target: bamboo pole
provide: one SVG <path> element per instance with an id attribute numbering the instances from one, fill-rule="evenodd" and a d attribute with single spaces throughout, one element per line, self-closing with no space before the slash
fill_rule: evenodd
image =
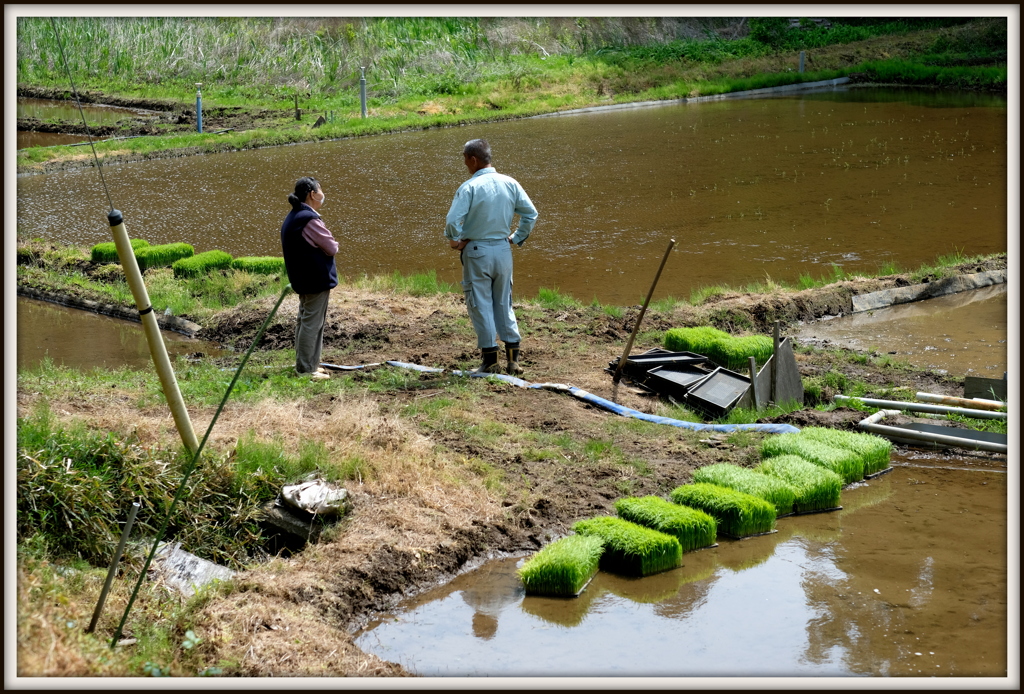
<path id="1" fill-rule="evenodd" d="M 132 292 L 146 336 L 152 358 L 174 421 L 183 443 L 192 454 L 198 449 L 199 443 L 180 392 L 153 309 L 124 224 L 122 214 L 119 210 L 113 209 L 108 214 L 108 219 L 127 282 Z"/>
<path id="2" fill-rule="evenodd" d="M 676 242 L 675 239 L 670 239 L 670 242 L 658 270 L 648 294 L 645 300 L 633 330 L 628 340 L 622 356 L 613 376 L 613 382 L 618 383 L 621 378 L 621 373 L 630 353 L 633 343 L 645 314 L 650 300 L 652 296 L 669 255 Z"/>

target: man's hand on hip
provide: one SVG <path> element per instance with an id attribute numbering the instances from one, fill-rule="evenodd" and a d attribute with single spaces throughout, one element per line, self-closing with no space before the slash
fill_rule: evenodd
<path id="1" fill-rule="evenodd" d="M 461 251 L 463 249 L 468 245 L 468 240 L 463 240 L 459 241 L 453 240 L 449 240 L 450 248 Z"/>

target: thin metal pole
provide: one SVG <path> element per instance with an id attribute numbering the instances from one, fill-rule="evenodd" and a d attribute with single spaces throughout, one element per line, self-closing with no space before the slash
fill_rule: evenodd
<path id="1" fill-rule="evenodd" d="M 197 132 L 201 134 L 203 132 L 202 121 L 202 104 L 201 87 L 202 83 L 196 83 L 197 89 L 196 100 L 197 122 Z"/>
<path id="2" fill-rule="evenodd" d="M 805 61 L 806 51 L 800 51 L 799 58 L 799 73 L 803 73 L 805 71 L 804 67 L 805 65 Z"/>
<path id="3" fill-rule="evenodd" d="M 667 261 L 669 254 L 676 243 L 675 239 L 671 239 L 648 294 L 646 298 L 631 335 L 628 340 L 622 356 L 613 376 L 613 382 L 616 383 L 621 379 L 621 374 L 646 311 L 663 269 Z"/>
<path id="4" fill-rule="evenodd" d="M 365 67 L 360 67 L 361 72 L 360 83 L 361 116 L 364 120 L 367 117 L 366 90 Z"/>
<path id="5" fill-rule="evenodd" d="M 112 583 L 118 565 L 135 519 L 137 513 L 141 506 L 140 502 L 136 501 L 132 505 L 127 521 L 109 567 L 107 577 L 90 623 L 84 633 L 92 633 L 95 629 L 97 623 L 100 616 Z"/>

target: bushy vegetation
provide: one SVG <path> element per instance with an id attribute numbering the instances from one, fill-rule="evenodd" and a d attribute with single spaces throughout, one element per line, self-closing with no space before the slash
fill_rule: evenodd
<path id="1" fill-rule="evenodd" d="M 659 497 L 649 496 L 640 498 L 630 497 L 617 500 L 614 505 L 617 513 L 621 518 L 675 537 L 679 542 L 684 553 L 712 545 L 716 539 L 717 527 L 715 519 L 702 511 L 671 503 Z"/>
<path id="2" fill-rule="evenodd" d="M 114 242 L 105 242 L 93 246 L 90 254 L 92 262 L 99 263 L 119 262 L 119 256 Z M 135 253 L 140 249 L 150 246 L 149 242 L 143 239 L 130 239 L 130 245 Z"/>
<path id="3" fill-rule="evenodd" d="M 864 463 L 860 455 L 850 450 L 834 447 L 800 434 L 780 434 L 767 437 L 761 444 L 761 456 L 765 458 L 782 455 L 797 455 L 815 464 L 837 473 L 843 478 L 844 483 L 848 484 L 864 479 Z"/>
<path id="4" fill-rule="evenodd" d="M 843 479 L 836 473 L 823 468 L 795 455 L 781 455 L 765 459 L 756 467 L 756 472 L 781 480 L 790 486 L 795 492 L 794 507 L 795 512 L 809 512 L 835 508 L 839 506 Z"/>
<path id="5" fill-rule="evenodd" d="M 718 532 L 730 536 L 739 538 L 768 532 L 774 529 L 776 520 L 776 509 L 772 504 L 758 497 L 749 494 L 713 484 L 703 483 L 696 483 L 676 487 L 669 495 L 674 503 L 698 509 L 714 517 L 718 524 Z"/>
<path id="6" fill-rule="evenodd" d="M 708 483 L 740 491 L 763 499 L 774 505 L 778 516 L 792 512 L 796 493 L 787 483 L 758 474 L 752 470 L 731 464 L 721 463 L 701 467 L 693 473 L 694 483 Z"/>
<path id="7" fill-rule="evenodd" d="M 524 585 L 527 594 L 569 597 L 579 594 L 597 571 L 604 548 L 604 541 L 598 536 L 575 535 L 560 539 L 546 546 L 525 562 L 517 571 Z"/>
<path id="8" fill-rule="evenodd" d="M 172 265 L 173 275 L 176 279 L 201 276 L 216 270 L 226 269 L 232 267 L 232 256 L 226 252 L 219 250 L 211 250 L 175 261 Z"/>
<path id="9" fill-rule="evenodd" d="M 605 543 L 605 551 L 601 558 L 600 568 L 609 572 L 640 576 L 646 576 L 680 566 L 683 548 L 675 537 L 616 517 L 606 516 L 576 522 L 571 529 L 578 534 L 599 537 Z"/>
<path id="10" fill-rule="evenodd" d="M 806 427 L 801 430 L 800 435 L 826 444 L 833 447 L 852 451 L 860 456 L 864 464 L 864 475 L 873 474 L 889 467 L 893 444 L 888 440 L 882 437 L 863 432 L 856 432 L 820 427 Z"/>

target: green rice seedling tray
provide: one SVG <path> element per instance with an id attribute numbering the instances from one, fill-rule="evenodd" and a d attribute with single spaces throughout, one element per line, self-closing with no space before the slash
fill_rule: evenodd
<path id="1" fill-rule="evenodd" d="M 768 436 L 761 444 L 762 459 L 782 455 L 795 455 L 840 475 L 844 483 L 848 484 L 862 480 L 864 476 L 864 464 L 860 455 L 847 449 L 834 447 L 808 437 L 801 434 L 783 434 Z"/>
<path id="2" fill-rule="evenodd" d="M 800 435 L 826 444 L 835 447 L 852 451 L 860 456 L 864 464 L 864 475 L 873 474 L 890 466 L 891 453 L 893 449 L 893 443 L 885 438 L 864 432 L 857 432 L 821 427 L 806 427 L 801 430 Z"/>
<path id="3" fill-rule="evenodd" d="M 674 503 L 701 510 L 715 518 L 718 524 L 718 534 L 738 538 L 767 533 L 775 528 L 776 514 L 775 506 L 759 497 L 729 488 L 707 483 L 697 483 L 679 486 L 671 492 L 670 497 Z"/>
<path id="4" fill-rule="evenodd" d="M 680 543 L 683 553 L 711 546 L 715 543 L 717 531 L 717 523 L 713 517 L 699 510 L 675 504 L 656 496 L 641 497 L 630 497 L 617 500 L 614 505 L 617 513 L 621 518 L 675 537 Z"/>
<path id="5" fill-rule="evenodd" d="M 521 566 L 517 572 L 524 585 L 527 595 L 559 597 L 576 597 L 584 590 L 598 570 L 600 559 L 604 551 L 604 542 L 600 537 L 576 535 L 563 538 L 552 543 L 543 548 Z"/>
<path id="6" fill-rule="evenodd" d="M 714 484 L 750 494 L 768 501 L 776 508 L 777 517 L 792 513 L 796 492 L 783 480 L 760 474 L 750 469 L 726 463 L 719 463 L 700 468 L 693 473 L 693 481 Z"/>
<path id="7" fill-rule="evenodd" d="M 682 547 L 676 537 L 616 517 L 607 516 L 579 521 L 572 528 L 577 534 L 597 536 L 604 541 L 605 550 L 600 559 L 600 569 L 614 573 L 637 576 L 645 576 L 678 567 L 682 557 Z"/>
<path id="8" fill-rule="evenodd" d="M 793 507 L 795 513 L 803 513 L 828 510 L 839 508 L 840 498 L 843 480 L 840 475 L 795 455 L 782 455 L 765 459 L 755 470 L 756 473 L 780 479 L 790 485 L 795 495 Z"/>

